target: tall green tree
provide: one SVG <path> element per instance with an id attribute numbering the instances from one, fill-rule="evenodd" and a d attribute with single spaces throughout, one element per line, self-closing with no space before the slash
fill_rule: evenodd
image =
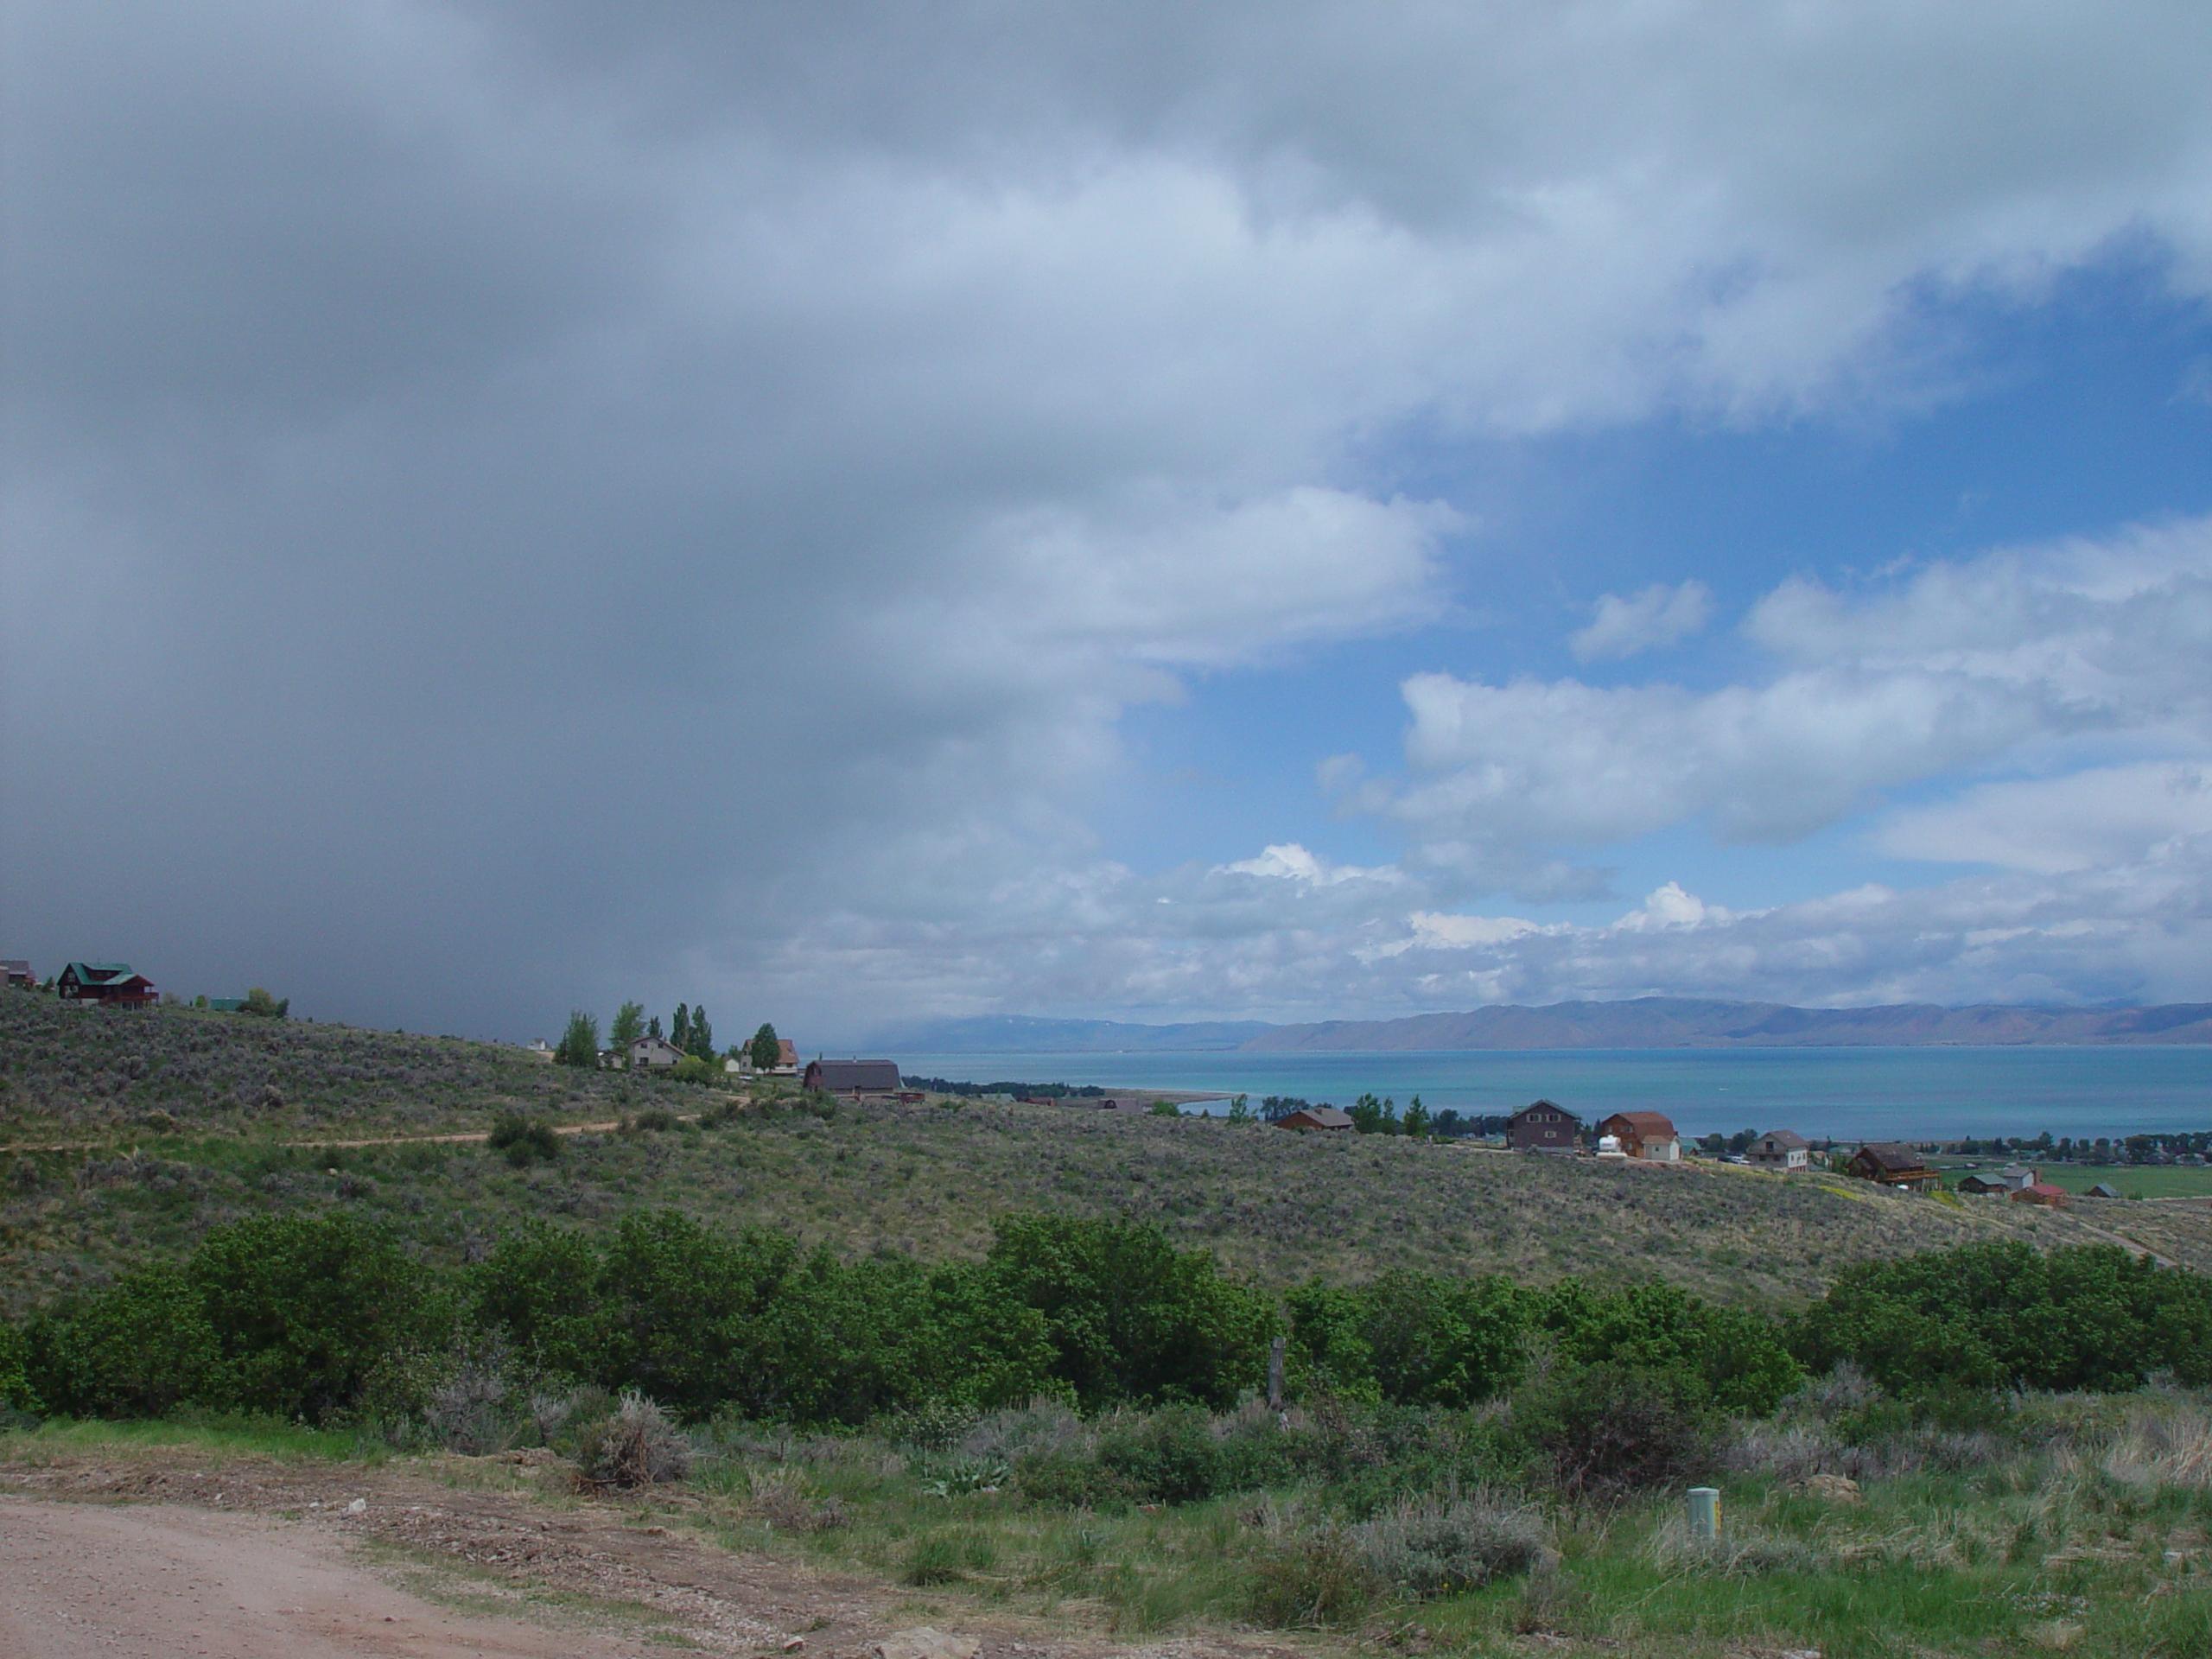
<path id="1" fill-rule="evenodd" d="M 687 1004 L 679 1002 L 672 1020 L 669 1039 L 672 1046 L 682 1051 L 690 1052 L 691 1028 L 690 1011 Z"/>
<path id="2" fill-rule="evenodd" d="M 704 1060 L 711 1061 L 715 1058 L 712 1028 L 703 1007 L 700 1005 L 692 1011 L 689 1040 L 684 1046 L 689 1052 Z"/>
<path id="3" fill-rule="evenodd" d="M 645 1034 L 645 1019 L 643 1006 L 634 1000 L 623 1002 L 607 1032 L 609 1047 L 626 1052 L 629 1044 Z"/>
<path id="4" fill-rule="evenodd" d="M 593 1067 L 598 1065 L 599 1044 L 596 1020 L 589 1014 L 580 1010 L 571 1012 L 563 1038 L 554 1052 L 556 1063 L 580 1067 Z"/>
<path id="5" fill-rule="evenodd" d="M 1420 1096 L 1415 1095 L 1412 1098 L 1402 1121 L 1402 1133 L 1409 1136 L 1426 1138 L 1431 1132 L 1433 1121 Z"/>
<path id="6" fill-rule="evenodd" d="M 780 1041 L 772 1024 L 763 1022 L 750 1042 L 748 1052 L 750 1059 L 756 1070 L 770 1071 L 779 1063 L 781 1056 Z"/>

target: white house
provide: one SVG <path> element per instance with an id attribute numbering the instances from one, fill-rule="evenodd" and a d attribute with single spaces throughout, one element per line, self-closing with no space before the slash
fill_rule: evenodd
<path id="1" fill-rule="evenodd" d="M 627 1046 L 627 1057 L 631 1069 L 645 1071 L 671 1068 L 687 1056 L 663 1036 L 647 1035 L 633 1039 Z"/>
<path id="2" fill-rule="evenodd" d="M 1808 1169 L 1809 1162 L 1809 1143 L 1790 1130 L 1769 1131 L 1753 1141 L 1745 1154 L 1747 1162 L 1755 1166 L 1780 1171 Z"/>

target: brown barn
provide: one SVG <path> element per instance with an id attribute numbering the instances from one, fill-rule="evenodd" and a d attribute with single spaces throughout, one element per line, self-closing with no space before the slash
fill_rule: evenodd
<path id="1" fill-rule="evenodd" d="M 1550 1101 L 1541 1098 L 1513 1115 L 1508 1123 L 1508 1145 L 1511 1149 L 1570 1153 L 1578 1148 L 1582 1125 L 1578 1117 Z"/>
<path id="2" fill-rule="evenodd" d="M 1346 1112 L 1331 1106 L 1306 1107 L 1291 1113 L 1277 1122 L 1276 1127 L 1300 1131 L 1349 1131 L 1357 1128 L 1354 1121 Z"/>
<path id="3" fill-rule="evenodd" d="M 2069 1197 L 2062 1188 L 2037 1180 L 2012 1193 L 2011 1202 L 2035 1205 L 2055 1209 L 2068 1207 Z"/>
<path id="4" fill-rule="evenodd" d="M 133 972 L 128 964 L 71 962 L 56 978 L 56 993 L 61 999 L 94 1001 L 105 1006 L 147 1007 L 158 1001 L 158 993 L 149 980 Z"/>
<path id="5" fill-rule="evenodd" d="M 1986 1178 L 1976 1173 L 1969 1173 L 1960 1179 L 1955 1189 L 1960 1192 L 1974 1195 L 1983 1195 L 2006 1192 L 2012 1189 L 2001 1179 Z"/>
<path id="6" fill-rule="evenodd" d="M 1681 1157 L 1679 1135 L 1670 1120 L 1662 1114 L 1643 1111 L 1613 1113 L 1596 1127 L 1599 1136 L 1611 1135 L 1618 1141 L 1622 1152 L 1632 1159 L 1656 1161 L 1677 1161 Z"/>
<path id="7" fill-rule="evenodd" d="M 1919 1192 L 1936 1190 L 1940 1185 L 1940 1177 L 1926 1166 L 1919 1152 L 1897 1143 L 1869 1143 L 1861 1147 L 1847 1165 L 1848 1174 L 1902 1190 Z"/>

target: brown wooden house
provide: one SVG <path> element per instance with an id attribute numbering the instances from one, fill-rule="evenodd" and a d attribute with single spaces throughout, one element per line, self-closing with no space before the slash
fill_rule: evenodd
<path id="1" fill-rule="evenodd" d="M 1579 1148 L 1582 1124 L 1575 1116 L 1547 1099 L 1540 1099 L 1511 1116 L 1508 1122 L 1507 1146 L 1515 1150 L 1572 1153 Z"/>
<path id="2" fill-rule="evenodd" d="M 1919 1152 L 1898 1143 L 1868 1143 L 1861 1147 L 1847 1165 L 1847 1173 L 1897 1189 L 1916 1192 L 1936 1191 L 1940 1185 L 1940 1176 L 1926 1166 Z"/>
<path id="3" fill-rule="evenodd" d="M 1300 1131 L 1351 1131 L 1356 1129 L 1355 1121 L 1344 1111 L 1328 1105 L 1304 1107 L 1277 1121 L 1276 1127 Z"/>
<path id="4" fill-rule="evenodd" d="M 158 1001 L 158 994 L 153 983 L 124 963 L 68 963 L 56 980 L 56 995 L 62 999 L 99 1002 L 104 1006 L 146 1007 Z"/>
<path id="5" fill-rule="evenodd" d="M 896 1095 L 903 1086 L 897 1063 L 887 1060 L 826 1060 L 819 1058 L 806 1065 L 801 1083 L 804 1091 L 849 1096 L 874 1095 Z"/>
<path id="6" fill-rule="evenodd" d="M 1647 1111 L 1630 1111 L 1612 1114 L 1596 1126 L 1599 1136 L 1615 1136 L 1623 1153 L 1630 1159 L 1654 1161 L 1678 1161 L 1681 1156 L 1679 1135 L 1670 1119 L 1662 1114 Z"/>
<path id="7" fill-rule="evenodd" d="M 2069 1207 L 2069 1195 L 2056 1185 L 2038 1180 L 2012 1192 L 2010 1202 L 2032 1205 L 2056 1209 Z"/>

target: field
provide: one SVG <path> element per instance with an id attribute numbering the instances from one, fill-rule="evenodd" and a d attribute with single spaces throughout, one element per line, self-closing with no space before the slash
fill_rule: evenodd
<path id="1" fill-rule="evenodd" d="M 2190 1204 L 2084 1200 L 2065 1213 L 1707 1163 L 1625 1168 L 1411 1141 L 975 1102 L 861 1106 L 565 1070 L 486 1045 L 172 1011 L 118 1015 L 10 995 L 0 1001 L 0 1290 L 10 1318 L 132 1272 L 219 1253 L 248 1217 L 337 1217 L 260 1227 L 395 1238 L 389 1285 L 471 1283 L 530 1217 L 611 1244 L 641 1209 L 670 1207 L 722 1229 L 774 1226 L 844 1258 L 792 1282 L 888 1281 L 887 1250 L 931 1262 L 976 1262 L 1003 1218 L 1031 1213 L 1148 1223 L 1256 1290 L 1263 1310 L 1306 1308 L 1284 1410 L 1262 1406 L 1250 1366 L 1213 1393 L 1090 1394 L 912 1395 L 807 1431 L 726 1391 L 683 1405 L 664 1364 L 679 1422 L 613 1374 L 524 1359 L 521 1328 L 465 1325 L 378 1349 L 391 1362 L 332 1410 L 233 1418 L 203 1394 L 162 1421 L 40 1421 L 79 1362 L 134 1377 L 150 1326 L 99 1323 L 106 1291 L 29 1343 L 38 1397 L 0 1414 L 0 1488 L 45 1500 L 130 1497 L 220 1514 L 184 1529 L 267 1522 L 452 1580 L 440 1594 L 487 1612 L 585 1621 L 507 1650 L 567 1655 L 672 1644 L 756 1656 L 797 1633 L 844 1656 L 917 1623 L 976 1636 L 987 1659 L 1099 1659 L 1135 1644 L 1192 1659 L 1600 1651 L 1665 1659 L 2196 1656 L 2212 1652 L 2212 1382 L 2202 1298 L 2171 1319 L 2122 1310 L 2199 1282 L 2099 1253 L 2009 1256 L 2089 1291 L 1993 1313 L 1985 1252 L 1922 1260 L 1977 1263 L 1929 1327 L 1901 1300 L 1855 1325 L 1847 1289 L 1820 1300 L 1845 1267 L 1972 1243 L 2139 1243 L 2173 1261 L 2212 1268 L 2212 1217 Z M 734 1330 L 822 1332 L 776 1352 L 772 1377 L 861 1368 L 862 1304 L 833 1300 L 756 1306 Z M 608 1261 L 544 1285 L 609 1297 L 601 1353 L 721 1294 L 687 1268 L 666 1304 Z M 1495 1384 L 1455 1389 L 1449 1366 L 1484 1353 L 1468 1274 L 1560 1287 L 1514 1336 Z M 315 1271 L 296 1280 L 315 1343 L 389 1294 Z M 1186 1277 L 1119 1273 L 1098 1306 L 1202 1304 Z M 44 1560 L 65 1560 L 74 1534 L 21 1503 L 0 1514 Z M 1680 1489 L 1700 1480 L 1723 1491 L 1720 1540 L 1687 1535 Z M 2071 1370 L 1967 1370 L 1987 1349 Z M 559 1133 L 494 1147 L 486 1130 L 517 1120 Z M 1638 1292 L 1599 1294 L 1657 1279 L 1733 1310 Z M 1783 1349 L 1829 1317 L 1844 1345 Z M 181 1319 L 154 1272 L 140 1306 Z M 1318 1278 L 1370 1299 L 1295 1288 Z"/>
<path id="2" fill-rule="evenodd" d="M 478 1256 L 519 1216 L 547 1216 L 595 1233 L 635 1206 L 668 1205 L 722 1224 L 768 1224 L 858 1254 L 885 1246 L 935 1259 L 971 1259 L 987 1247 L 994 1217 L 1027 1210 L 1149 1220 L 1263 1284 L 1363 1278 L 1391 1265 L 1459 1273 L 1504 1270 L 1528 1282 L 1660 1277 L 1719 1300 L 1788 1304 L 1817 1294 L 1845 1262 L 1999 1236 L 2074 1243 L 2095 1236 L 2076 1217 L 2003 1205 L 1908 1198 L 1834 1177 L 1788 1177 L 1693 1161 L 1675 1168 L 1605 1166 L 1373 1136 L 1313 1137 L 1200 1118 L 1113 1117 L 1081 1109 L 948 1102 L 917 1107 L 837 1104 L 822 1116 L 767 1103 L 702 1127 L 732 1103 L 725 1090 L 558 1067 L 490 1045 L 168 1010 L 118 1014 L 17 994 L 0 1000 L 1 1306 L 10 1311 L 150 1259 L 175 1255 L 225 1221 L 272 1211 L 346 1211 L 384 1223 L 428 1259 L 448 1263 Z M 631 1128 L 563 1135 L 559 1158 L 518 1167 L 482 1142 L 431 1138 L 482 1132 L 502 1112 L 564 1127 L 627 1121 Z M 2158 1216 L 2155 1249 L 2212 1268 L 2212 1216 Z M 2094 1225 L 2127 1235 L 2141 1206 L 2103 1205 Z"/>
<path id="3" fill-rule="evenodd" d="M 2044 1181 L 2072 1193 L 2083 1194 L 2098 1183 L 2112 1185 L 2126 1199 L 2152 1199 L 2212 1198 L 2212 1166 L 2101 1165 L 2034 1163 Z M 2005 1166 L 2003 1162 L 1989 1161 L 1985 1166 L 1989 1172 Z"/>

